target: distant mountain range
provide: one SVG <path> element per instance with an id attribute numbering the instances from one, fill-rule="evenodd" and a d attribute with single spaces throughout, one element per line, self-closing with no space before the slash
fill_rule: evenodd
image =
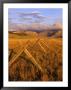
<path id="1" fill-rule="evenodd" d="M 37 23 L 27 24 L 16 24 L 12 23 L 14 24 L 9 24 L 9 31 L 22 31 L 29 30 L 39 32 L 39 31 L 50 30 L 58 30 L 62 29 L 62 25 L 60 23 L 56 23 L 52 25 L 42 24 Z"/>
<path id="2" fill-rule="evenodd" d="M 42 24 L 38 25 L 39 24 L 35 25 L 37 24 L 32 24 L 31 26 L 25 25 L 27 26 L 20 24 L 16 25 L 14 24 L 13 26 L 12 24 L 10 28 L 9 26 L 9 33 L 14 33 L 14 34 L 28 36 L 28 35 L 33 36 L 39 36 L 37 35 L 42 36 L 53 37 L 57 38 L 58 37 L 62 38 L 62 25 L 59 23 L 57 23 L 50 26 L 46 25 L 40 25 Z"/>
<path id="3" fill-rule="evenodd" d="M 61 38 L 62 38 L 62 30 L 53 30 L 41 31 L 33 31 L 29 30 L 31 31 L 27 30 L 25 31 L 9 31 L 10 34 L 15 34 L 19 36 L 32 36 L 37 37 L 35 36 L 39 37 L 37 36 L 43 37 L 41 36 L 48 37 Z"/>

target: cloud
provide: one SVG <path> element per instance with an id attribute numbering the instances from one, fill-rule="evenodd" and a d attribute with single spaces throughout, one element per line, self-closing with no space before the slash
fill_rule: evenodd
<path id="1" fill-rule="evenodd" d="M 45 18 L 45 16 L 40 13 L 42 12 L 34 11 L 32 12 L 24 12 L 22 13 L 18 12 L 19 18 L 19 20 L 23 21 L 23 23 L 26 22 L 30 22 L 30 23 L 34 22 L 39 23 L 45 21 L 46 16 Z"/>
<path id="2" fill-rule="evenodd" d="M 31 21 L 33 19 L 29 17 L 24 17 L 19 20 Z"/>
<path id="3" fill-rule="evenodd" d="M 19 15 L 21 18 L 26 17 L 30 17 L 38 19 L 45 19 L 46 17 L 42 15 L 41 16 L 41 12 L 35 11 L 28 13 L 19 13 Z"/>
<path id="4" fill-rule="evenodd" d="M 46 17 L 42 15 L 34 15 L 35 18 L 41 19 L 45 19 Z"/>
<path id="5" fill-rule="evenodd" d="M 42 14 L 38 11 L 37 11 L 30 12 L 34 15 L 37 15 Z"/>
<path id="6" fill-rule="evenodd" d="M 57 18 L 60 22 L 61 18 L 62 17 L 57 16 L 57 17 L 46 16 L 41 13 L 42 12 L 36 11 L 32 11 L 34 12 L 21 12 L 23 13 L 19 12 L 18 13 L 18 14 L 20 18 L 19 20 L 23 21 L 24 22 L 34 22 L 38 23 L 45 22 L 50 22 L 55 23 L 57 20 Z"/>
<path id="7" fill-rule="evenodd" d="M 24 13 L 19 13 L 18 11 L 18 13 L 21 17 L 26 16 L 36 16 L 40 14 L 40 12 L 36 11 L 27 13 L 26 12 Z"/>
<path id="8" fill-rule="evenodd" d="M 46 16 L 47 19 L 51 19 L 53 17 L 49 16 Z"/>

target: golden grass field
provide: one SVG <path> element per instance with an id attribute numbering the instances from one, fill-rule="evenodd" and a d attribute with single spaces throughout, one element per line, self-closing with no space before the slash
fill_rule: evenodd
<path id="1" fill-rule="evenodd" d="M 12 36 L 11 38 L 9 34 L 9 46 L 8 44 L 9 48 L 9 81 L 62 81 L 63 77 L 62 79 L 62 71 L 63 73 L 62 65 L 63 67 L 62 58 L 62 38 L 55 38 L 41 37 L 37 37 L 29 38 L 31 37 L 26 38 L 25 39 L 22 35 L 21 38 L 16 38 L 16 36 L 12 38 Z"/>

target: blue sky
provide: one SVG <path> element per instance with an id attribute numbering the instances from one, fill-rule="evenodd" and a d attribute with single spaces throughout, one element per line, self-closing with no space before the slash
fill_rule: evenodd
<path id="1" fill-rule="evenodd" d="M 24 23 L 28 24 L 35 23 L 40 23 L 53 24 L 56 22 L 58 22 L 62 23 L 62 8 L 9 8 L 8 13 L 8 19 L 10 23 L 20 23 L 24 24 Z"/>

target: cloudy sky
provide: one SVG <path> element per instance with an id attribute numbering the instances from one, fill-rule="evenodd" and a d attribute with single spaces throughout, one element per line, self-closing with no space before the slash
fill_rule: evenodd
<path id="1" fill-rule="evenodd" d="M 53 24 L 57 22 L 61 23 L 62 25 L 62 9 L 60 8 L 9 8 L 8 13 L 8 19 L 9 23 L 13 23 L 20 24 L 20 23 L 22 24 L 26 24 L 39 23 L 37 24 L 41 23 L 44 24 L 42 23 L 49 24 Z"/>

